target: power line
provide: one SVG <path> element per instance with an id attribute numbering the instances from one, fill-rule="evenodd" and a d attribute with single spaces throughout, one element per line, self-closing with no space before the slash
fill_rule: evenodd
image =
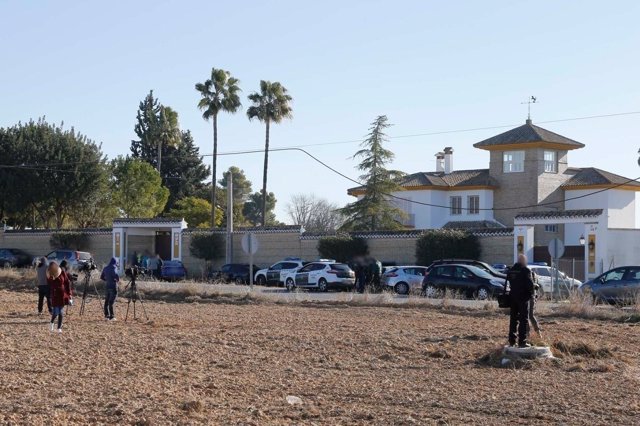
<path id="1" fill-rule="evenodd" d="M 270 149 L 270 151 L 285 151 L 296 150 L 302 152 L 326 168 L 346 179 L 361 186 L 366 186 L 366 185 L 344 174 L 311 154 L 302 148 L 294 147 L 289 148 L 278 148 Z M 564 199 L 563 202 L 585 198 L 600 193 L 636 182 L 640 181 L 639 177 L 609 187 L 579 196 L 572 197 Z M 504 211 L 519 210 L 558 204 L 560 202 L 549 202 L 515 207 L 491 208 L 478 208 L 478 210 L 485 211 Z M 450 206 L 447 206 L 422 202 L 394 195 L 395 194 L 382 192 L 382 194 L 399 200 L 406 201 L 411 203 L 430 207 L 439 208 L 450 209 Z M 237 155 L 264 152 L 260 150 L 249 150 L 245 151 L 239 151 L 232 153 L 224 153 L 218 155 Z"/>
<path id="2" fill-rule="evenodd" d="M 388 136 L 389 139 L 402 139 L 418 137 L 433 136 L 448 134 L 463 133 L 478 131 L 517 127 L 522 123 L 510 124 L 491 126 L 459 129 L 420 133 L 392 136 Z M 632 115 L 640 114 L 640 111 L 625 112 L 585 116 L 551 120 L 537 122 L 537 124 L 543 124 L 603 118 Z M 296 145 L 281 147 L 279 149 L 301 148 L 356 143 L 360 143 L 364 139 L 354 139 L 350 140 L 323 142 Z M 80 161 L 69 163 L 47 163 L 46 165 L 37 163 L 31 164 L 24 164 L 24 166 L 62 166 L 72 164 L 98 164 L 103 160 L 92 160 L 90 161 Z M 228 152 L 218 153 L 218 155 L 232 155 L 235 153 L 242 153 L 246 151 L 230 151 Z M 212 153 L 198 154 L 199 157 L 213 157 Z M 180 156 L 174 155 L 166 155 L 161 158 L 177 158 Z M 256 149 L 256 152 L 264 152 L 264 149 Z M 277 148 L 271 148 L 271 152 Z M 6 167 L 1 164 L 0 167 Z M 250 148 L 249 151 L 254 151 Z"/>

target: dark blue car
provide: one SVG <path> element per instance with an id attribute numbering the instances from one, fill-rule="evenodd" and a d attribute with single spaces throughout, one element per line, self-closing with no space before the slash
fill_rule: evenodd
<path id="1" fill-rule="evenodd" d="M 176 281 L 185 279 L 187 275 L 187 271 L 184 265 L 181 261 L 172 260 L 170 261 L 163 261 L 161 272 L 161 279 L 169 281 Z"/>

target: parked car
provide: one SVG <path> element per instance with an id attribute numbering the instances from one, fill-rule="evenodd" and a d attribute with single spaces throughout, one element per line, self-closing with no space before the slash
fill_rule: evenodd
<path id="1" fill-rule="evenodd" d="M 506 272 L 509 266 L 506 264 L 502 263 L 499 263 L 491 265 L 492 268 L 499 272 L 503 274 L 506 274 Z"/>
<path id="2" fill-rule="evenodd" d="M 187 275 L 187 271 L 184 265 L 181 261 L 175 260 L 168 260 L 163 262 L 161 270 L 161 279 L 169 281 L 176 281 L 180 280 L 185 279 Z"/>
<path id="3" fill-rule="evenodd" d="M 215 271 L 210 274 L 210 278 L 222 280 L 226 282 L 232 282 L 238 284 L 249 284 L 250 280 L 250 264 L 224 264 L 219 271 Z M 257 271 L 263 269 L 253 264 L 253 271 Z"/>
<path id="4" fill-rule="evenodd" d="M 422 290 L 424 295 L 431 298 L 439 296 L 445 290 L 452 291 L 466 295 L 468 297 L 474 297 L 481 300 L 485 300 L 495 295 L 504 293 L 504 279 L 495 277 L 484 270 L 474 266 L 461 264 L 441 264 L 430 269 L 424 278 Z"/>
<path id="5" fill-rule="evenodd" d="M 579 287 L 579 291 L 585 295 L 591 295 L 594 302 L 623 303 L 634 303 L 640 295 L 640 266 L 625 266 L 612 269 L 593 279 L 586 282 Z"/>
<path id="6" fill-rule="evenodd" d="M 290 291 L 294 290 L 296 287 L 303 288 L 317 289 L 319 291 L 327 291 L 330 289 L 352 289 L 355 284 L 355 273 L 348 265 L 331 261 L 320 261 L 310 263 L 296 270 L 287 273 L 284 277 L 286 289 Z"/>
<path id="7" fill-rule="evenodd" d="M 64 260 L 66 260 L 69 266 L 69 269 L 73 271 L 78 271 L 80 268 L 80 264 L 86 263 L 92 260 L 92 256 L 90 252 L 79 251 L 68 249 L 59 249 L 52 251 L 45 256 L 48 262 L 54 261 L 58 264 Z M 41 256 L 36 256 L 33 260 L 33 265 L 37 264 Z"/>
<path id="8" fill-rule="evenodd" d="M 409 294 L 412 290 L 421 288 L 424 278 L 427 273 L 427 267 L 421 266 L 398 266 L 389 268 L 383 273 L 381 281 L 383 285 L 393 288 L 396 293 L 404 295 Z"/>
<path id="9" fill-rule="evenodd" d="M 32 256 L 20 249 L 4 248 L 0 250 L 0 267 L 26 267 L 31 265 Z"/>
<path id="10" fill-rule="evenodd" d="M 463 265 L 467 265 L 474 266 L 483 270 L 487 272 L 494 277 L 502 279 L 506 279 L 506 274 L 498 271 L 488 264 L 484 262 L 476 260 L 462 259 L 441 259 L 433 262 L 428 268 L 430 271 L 434 266 L 441 265 L 452 264 Z"/>
<path id="11" fill-rule="evenodd" d="M 255 273 L 255 282 L 259 285 L 282 285 L 286 282 L 284 280 L 286 275 L 302 267 L 306 264 L 302 259 L 290 257 L 283 260 L 272 265 L 268 268 L 259 270 Z"/>
<path id="12" fill-rule="evenodd" d="M 556 269 L 548 266 L 542 266 L 535 264 L 531 264 L 527 267 L 537 274 L 538 282 L 540 286 L 540 296 L 543 296 L 545 293 L 552 294 L 552 284 L 556 276 Z M 561 271 L 558 271 L 558 282 L 560 286 L 560 293 L 567 294 L 572 290 L 576 290 L 581 283 L 580 281 L 569 277 Z"/>

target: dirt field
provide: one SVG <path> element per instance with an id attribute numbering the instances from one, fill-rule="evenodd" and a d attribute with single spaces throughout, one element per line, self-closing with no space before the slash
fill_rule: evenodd
<path id="1" fill-rule="evenodd" d="M 562 358 L 497 369 L 491 354 L 503 344 L 507 318 L 499 312 L 458 313 L 435 309 L 305 306 L 265 304 L 145 303 L 151 322 L 123 323 L 125 303 L 119 301 L 117 323 L 103 322 L 96 301 L 87 305 L 88 315 L 80 320 L 74 307 L 61 335 L 49 333 L 46 318 L 35 316 L 35 295 L 1 290 L 0 302 L 0 423 L 5 424 L 76 424 L 94 423 L 143 424 L 495 424 L 637 424 L 640 414 L 640 325 L 546 317 L 541 319 L 548 341 L 564 343 Z M 302 404 L 289 405 L 287 395 L 301 398 Z"/>

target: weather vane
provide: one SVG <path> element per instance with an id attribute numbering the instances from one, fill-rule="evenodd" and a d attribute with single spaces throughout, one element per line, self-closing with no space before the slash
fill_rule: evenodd
<path id="1" fill-rule="evenodd" d="M 520 103 L 523 104 L 527 104 L 528 106 L 528 116 L 527 120 L 530 121 L 531 119 L 531 104 L 537 103 L 537 98 L 534 96 L 530 96 L 530 98 L 525 102 Z"/>

